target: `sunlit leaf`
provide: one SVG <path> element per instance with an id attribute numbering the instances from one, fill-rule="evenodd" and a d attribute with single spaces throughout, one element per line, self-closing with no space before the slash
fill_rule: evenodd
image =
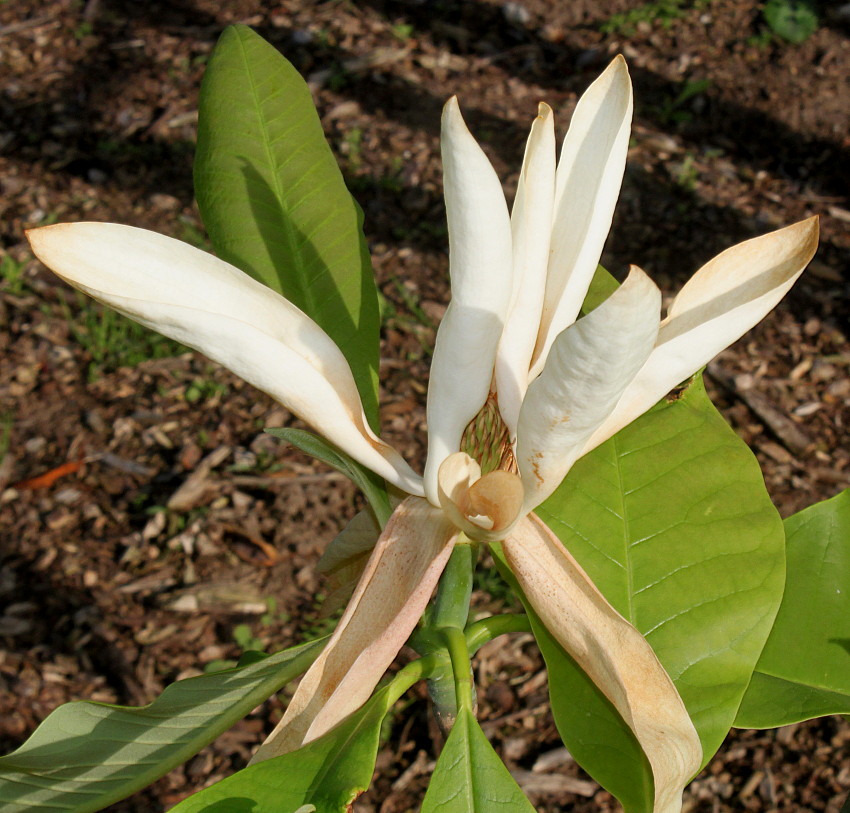
<path id="1" fill-rule="evenodd" d="M 381 725 L 387 713 L 403 693 L 423 674 L 419 667 L 422 662 L 418 660 L 402 670 L 386 687 L 379 691 L 359 710 L 330 732 L 295 751 L 253 765 L 188 798 L 174 808 L 172 813 L 265 813 L 315 810 L 324 813 L 347 813 L 355 799 L 369 786 L 374 769 L 380 737 Z"/>
<path id="2" fill-rule="evenodd" d="M 749 728 L 775 727 L 829 714 L 850 714 L 850 489 L 800 512 L 785 520 L 787 539 L 787 578 L 785 592 L 777 617 L 735 721 L 735 726 Z"/>
<path id="3" fill-rule="evenodd" d="M 421 809 L 422 813 L 491 813 L 498 810 L 504 813 L 533 813 L 534 809 L 490 744 L 475 718 L 462 707 L 438 760 Z"/>
<path id="4" fill-rule="evenodd" d="M 0 760 L 0 808 L 6 813 L 18 811 L 96 811 L 141 789 L 199 751 L 262 702 L 304 671 L 315 660 L 326 640 L 322 639 L 281 652 L 245 667 L 187 679 L 171 684 L 151 705 L 133 708 L 90 702 L 69 703 L 52 712 L 20 748 Z"/>
<path id="5" fill-rule="evenodd" d="M 699 734 L 707 762 L 722 741 L 733 721 L 779 605 L 784 584 L 784 536 L 781 521 L 767 494 L 755 458 L 710 403 L 698 378 L 677 396 L 653 409 L 579 462 L 556 493 L 538 511 L 610 601 L 628 619 L 644 633 L 681 694 Z M 605 746 L 604 738 L 595 736 L 613 726 L 588 717 L 582 729 L 571 733 L 566 722 L 558 726 L 569 748 L 573 737 Z M 592 776 L 600 772 L 595 764 L 583 763 Z"/>
<path id="6" fill-rule="evenodd" d="M 344 353 L 352 369 L 371 425 L 377 430 L 377 377 L 380 321 L 377 294 L 368 251 L 362 231 L 362 213 L 347 190 L 337 163 L 326 141 L 309 89 L 294 67 L 271 45 L 245 26 L 232 26 L 224 31 L 212 55 L 202 83 L 199 106 L 198 139 L 194 169 L 195 189 L 202 218 L 218 255 L 284 295 L 322 326 Z"/>

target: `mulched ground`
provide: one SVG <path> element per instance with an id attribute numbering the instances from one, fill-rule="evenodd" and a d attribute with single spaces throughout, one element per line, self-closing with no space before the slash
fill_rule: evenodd
<path id="1" fill-rule="evenodd" d="M 263 434 L 262 427 L 288 422 L 286 412 L 207 360 L 141 336 L 79 299 L 30 259 L 22 236 L 25 227 L 63 220 L 110 220 L 143 226 L 202 244 L 204 234 L 192 199 L 191 168 L 199 83 L 210 51 L 225 24 L 246 22 L 281 49 L 311 83 L 328 137 L 362 206 L 381 288 L 389 303 L 383 338 L 382 396 L 385 436 L 421 464 L 429 349 L 448 294 L 438 143 L 439 107 L 454 92 L 510 191 L 515 184 L 525 137 L 539 98 L 553 104 L 562 135 L 578 95 L 616 52 L 627 55 L 636 90 L 636 119 L 624 191 L 603 262 L 617 274 L 636 261 L 670 294 L 704 261 L 734 242 L 814 214 L 821 214 L 822 242 L 816 261 L 780 309 L 713 365 L 709 383 L 726 416 L 759 455 L 771 494 L 784 516 L 850 486 L 848 305 L 850 301 L 850 30 L 832 5 L 815 35 L 796 47 L 769 38 L 762 29 L 758 4 L 737 0 L 656 3 L 655 13 L 626 0 L 491 2 L 323 2 L 71 0 L 19 0 L 0 4 L 0 435 L 0 749 L 11 750 L 58 704 L 76 698 L 144 704 L 171 682 L 258 644 L 272 651 L 326 627 L 317 599 L 323 588 L 314 566 L 321 549 L 357 507 L 359 498 L 345 481 Z M 850 788 L 849 725 L 831 718 L 769 732 L 736 732 L 687 793 L 687 811 L 838 811 Z M 546 706 L 545 674 L 530 635 L 483 649 L 477 665 L 484 728 L 540 810 L 609 811 L 617 807 L 563 752 Z M 379 759 L 376 783 L 355 810 L 394 813 L 418 808 L 439 740 L 422 701 L 400 714 Z M 158 811 L 241 766 L 282 708 L 272 700 L 184 766 L 113 811 Z M 481 610 L 495 607 L 481 592 Z"/>

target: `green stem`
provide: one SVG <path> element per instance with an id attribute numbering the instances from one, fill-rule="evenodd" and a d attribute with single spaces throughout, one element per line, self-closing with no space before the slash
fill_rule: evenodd
<path id="1" fill-rule="evenodd" d="M 453 550 L 446 567 L 441 577 L 430 620 L 427 626 L 436 629 L 451 627 L 462 630 L 465 628 L 469 612 L 469 605 L 473 582 L 473 572 L 478 548 L 462 535 Z"/>
<path id="2" fill-rule="evenodd" d="M 472 716 L 474 716 L 473 702 L 473 694 L 474 690 L 469 653 L 465 636 L 462 630 L 455 627 L 445 627 L 441 630 L 444 637 L 450 657 L 454 681 L 455 696 L 458 710 L 464 709 Z"/>
<path id="3" fill-rule="evenodd" d="M 475 654 L 484 644 L 500 635 L 517 632 L 532 632 L 528 617 L 524 614 L 502 614 L 481 619 L 469 625 L 465 630 L 466 640 L 470 656 Z"/>

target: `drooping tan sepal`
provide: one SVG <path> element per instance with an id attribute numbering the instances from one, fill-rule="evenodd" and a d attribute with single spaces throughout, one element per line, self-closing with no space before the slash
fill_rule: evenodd
<path id="1" fill-rule="evenodd" d="M 378 541 L 346 610 L 323 652 L 304 676 L 281 721 L 251 760 L 253 764 L 296 749 L 326 733 L 366 701 L 421 617 L 448 559 L 459 531 L 447 521 L 441 511 L 419 497 L 408 497 L 396 508 Z"/>
<path id="2" fill-rule="evenodd" d="M 677 689 L 645 638 L 612 607 L 550 529 L 533 513 L 519 521 L 502 543 L 505 557 L 524 593 L 547 628 L 611 702 L 637 738 L 651 765 L 655 786 L 654 813 L 678 813 L 681 809 L 683 788 L 700 767 L 702 755 L 700 740 Z"/>

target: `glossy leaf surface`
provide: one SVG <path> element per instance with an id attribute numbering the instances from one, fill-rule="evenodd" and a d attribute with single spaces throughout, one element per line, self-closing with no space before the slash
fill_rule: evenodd
<path id="1" fill-rule="evenodd" d="M 348 811 L 352 803 L 370 784 L 376 760 L 382 721 L 394 703 L 421 675 L 420 666 L 423 661 L 416 661 L 398 674 L 386 687 L 379 691 L 359 710 L 330 732 L 295 751 L 253 765 L 188 798 L 174 808 L 174 813 L 268 813 L 280 811 L 293 812 L 302 809 L 333 813 Z"/>
<path id="2" fill-rule="evenodd" d="M 497 810 L 506 813 L 533 813 L 534 809 L 490 744 L 475 718 L 465 708 L 461 708 L 438 761 L 422 806 L 422 813 L 490 813 Z"/>
<path id="3" fill-rule="evenodd" d="M 19 749 L 0 759 L 0 808 L 11 813 L 18 811 L 95 811 L 121 799 L 153 782 L 200 750 L 310 665 L 325 644 L 325 638 L 281 652 L 245 667 L 182 680 L 170 685 L 151 705 L 134 708 L 87 702 L 68 703 L 53 711 Z"/>
<path id="4" fill-rule="evenodd" d="M 850 714 L 850 489 L 833 498 L 810 507 L 786 519 L 788 569 L 785 593 L 773 628 L 758 663 L 735 722 L 737 727 L 754 728 L 776 727 L 828 714 Z"/>
<path id="5" fill-rule="evenodd" d="M 679 690 L 700 735 L 706 763 L 719 746 L 732 723 L 778 608 L 784 584 L 784 536 L 781 522 L 767 494 L 755 458 L 716 411 L 697 378 L 670 401 L 664 402 L 577 463 L 561 487 L 538 511 L 610 601 L 629 620 L 644 633 Z M 569 748 L 575 738 L 605 754 L 606 739 L 617 721 L 593 719 L 560 719 L 556 708 L 556 720 Z M 601 780 L 604 773 L 616 773 L 617 762 L 628 755 L 608 752 L 598 765 L 585 761 L 584 768 Z"/>
<path id="6" fill-rule="evenodd" d="M 212 55 L 203 80 L 199 106 L 198 139 L 194 170 L 195 190 L 203 221 L 218 255 L 280 293 L 314 319 L 335 340 L 350 364 L 370 423 L 377 430 L 377 373 L 380 318 L 376 288 L 362 226 L 362 213 L 350 195 L 323 132 L 309 88 L 293 66 L 271 45 L 245 26 L 233 26 L 224 31 Z"/>

